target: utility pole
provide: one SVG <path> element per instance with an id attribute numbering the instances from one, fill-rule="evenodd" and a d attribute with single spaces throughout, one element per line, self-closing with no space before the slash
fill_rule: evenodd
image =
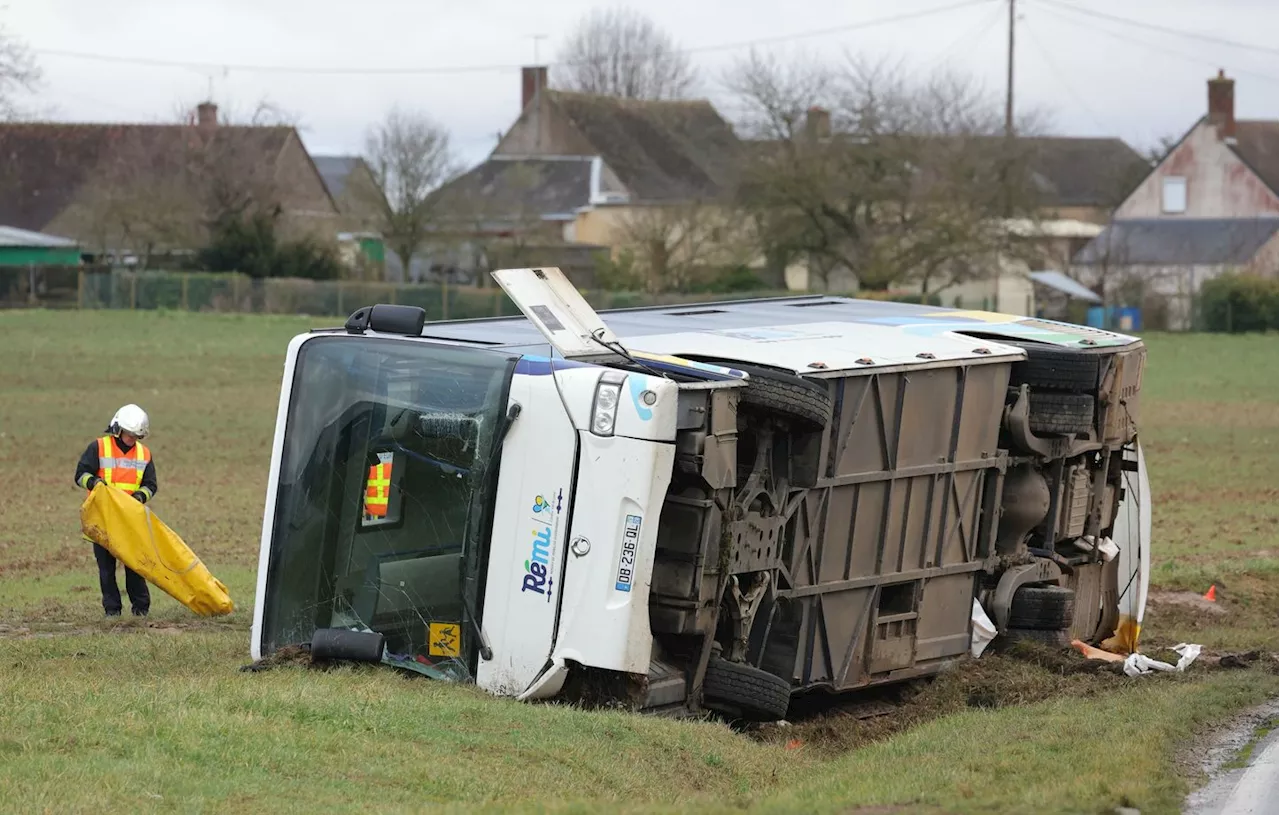
<path id="1" fill-rule="evenodd" d="M 1015 8 L 1016 0 L 1008 0 L 1008 42 L 1007 65 L 1007 85 L 1005 125 L 1006 135 L 1011 137 L 1013 133 L 1014 77 L 1015 27 Z"/>
<path id="2" fill-rule="evenodd" d="M 1005 130 L 1006 144 L 1000 172 L 1002 192 L 1002 209 L 1005 217 L 1009 218 L 1012 214 L 1011 168 L 1009 162 L 1013 152 L 1014 124 L 1014 81 L 1015 25 L 1016 17 L 1015 6 L 1016 0 L 1008 0 L 1008 37 Z"/>

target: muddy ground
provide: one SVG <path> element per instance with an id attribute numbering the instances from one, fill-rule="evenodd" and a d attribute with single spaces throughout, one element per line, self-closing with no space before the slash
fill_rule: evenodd
<path id="1" fill-rule="evenodd" d="M 818 697 L 798 702 L 786 724 L 768 724 L 748 731 L 754 738 L 817 750 L 823 753 L 838 753 L 864 746 L 932 719 L 970 708 L 998 708 L 1056 699 L 1090 696 L 1154 681 L 1151 676 L 1127 677 L 1120 663 L 1088 659 L 1073 650 L 1060 651 L 1039 644 L 1021 642 L 995 652 L 989 650 L 978 660 L 967 660 L 933 678 L 879 691 L 869 691 L 844 702 Z M 1190 670 L 1233 670 L 1261 664 L 1277 670 L 1277 655 L 1256 651 L 1245 653 L 1218 653 L 1205 650 Z M 1150 657 L 1175 664 L 1179 655 L 1166 649 L 1143 650 Z"/>
<path id="2" fill-rule="evenodd" d="M 1048 699 L 1085 697 L 1152 681 L 1151 677 L 1126 677 L 1120 663 L 1088 659 L 1073 649 L 1062 650 L 1031 642 L 1004 643 L 998 638 L 979 659 L 967 659 L 932 678 L 836 697 L 816 692 L 796 698 L 787 723 L 759 725 L 734 724 L 751 738 L 829 753 L 849 751 L 933 719 L 969 708 L 997 708 L 1034 703 Z M 82 635 L 184 634 L 189 631 L 225 627 L 203 619 L 186 625 L 126 618 L 106 626 L 46 625 L 43 630 L 17 625 L 0 625 L 0 638 L 36 638 Z M 1147 618 L 1205 625 L 1220 621 L 1229 613 L 1224 605 L 1210 602 L 1193 593 L 1152 592 Z M 1206 647 L 1191 670 L 1230 670 L 1262 664 L 1277 670 L 1277 655 L 1260 651 L 1226 653 Z M 306 648 L 289 647 L 242 669 L 255 671 L 281 668 L 332 669 L 335 663 L 313 662 Z M 1156 631 L 1144 630 L 1144 654 L 1174 664 L 1178 657 Z M 593 708 L 627 706 L 597 702 L 580 705 Z M 1211 771 L 1210 764 L 1187 766 L 1198 773 Z M 374 665 L 360 668 L 383 671 Z"/>
<path id="3" fill-rule="evenodd" d="M 966 660 L 932 678 L 881 690 L 870 690 L 844 701 L 818 695 L 797 700 L 786 725 L 764 725 L 747 731 L 755 738 L 834 753 L 854 749 L 932 719 L 968 708 L 995 708 L 1033 703 L 1054 698 L 1089 696 L 1152 681 L 1152 677 L 1126 677 L 1120 664 L 1088 659 L 1074 650 L 1057 650 L 1036 643 L 1022 642 L 1003 647 L 997 639 L 978 660 Z M 1176 642 L 1161 635 L 1161 629 L 1176 623 L 1182 628 L 1198 629 L 1220 623 L 1230 617 L 1230 606 L 1189 592 L 1153 592 L 1149 598 L 1141 652 L 1174 665 L 1180 657 L 1170 649 Z M 1261 664 L 1274 671 L 1280 668 L 1276 654 L 1262 651 L 1224 652 L 1206 644 L 1190 671 L 1241 669 Z"/>

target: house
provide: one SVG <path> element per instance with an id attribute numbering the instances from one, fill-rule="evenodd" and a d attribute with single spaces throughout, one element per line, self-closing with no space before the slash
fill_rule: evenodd
<path id="1" fill-rule="evenodd" d="M 477 243 L 503 243 L 510 250 L 526 245 L 537 246 L 539 262 L 551 264 L 548 253 L 585 245 L 615 255 L 624 244 L 637 244 L 637 233 L 646 232 L 647 245 L 676 242 L 674 235 L 709 207 L 714 207 L 731 189 L 737 139 L 731 127 L 706 100 L 672 101 L 628 100 L 547 89 L 547 68 L 527 67 L 522 70 L 521 112 L 486 161 L 441 189 L 437 195 L 452 216 L 448 229 Z M 591 283 L 578 276 L 579 285 Z"/>
<path id="2" fill-rule="evenodd" d="M 338 224 L 344 231 L 338 233 L 339 256 L 355 278 L 380 280 L 386 279 L 386 249 L 382 231 L 388 204 L 382 189 L 365 160 L 359 156 L 339 155 L 314 155 L 313 161 L 339 213 Z"/>
<path id="3" fill-rule="evenodd" d="M 487 160 L 438 191 L 438 201 L 451 218 L 440 230 L 451 233 L 481 268 L 486 254 L 480 247 L 498 244 L 537 248 L 528 262 L 553 263 L 552 245 L 583 244 L 605 248 L 616 262 L 632 253 L 648 269 L 663 267 L 672 278 L 693 273 L 691 268 L 749 267 L 781 285 L 803 290 L 811 285 L 807 265 L 794 263 L 784 271 L 770 266 L 756 253 L 745 222 L 733 209 L 746 157 L 770 155 L 778 143 L 741 140 L 720 113 L 706 100 L 658 101 L 629 100 L 546 89 L 546 68 L 526 67 L 522 73 L 521 112 Z M 1064 267 L 1071 256 L 1101 229 L 1113 209 L 1148 167 L 1141 157 L 1120 139 L 1020 138 L 1019 147 L 1043 219 L 1056 223 L 1052 236 L 1034 235 L 1024 239 L 1044 242 L 1055 267 Z M 1033 290 L 1023 268 L 1021 276 L 1004 280 L 990 293 L 987 280 L 947 295 L 974 306 L 1028 309 Z M 830 113 L 815 107 L 802 127 L 805 137 L 831 139 Z M 853 291 L 859 284 L 853 270 L 838 270 L 824 277 L 827 288 Z M 1002 139 L 992 138 L 987 151 L 996 155 L 1007 149 Z"/>
<path id="4" fill-rule="evenodd" d="M 1072 304 L 1091 303 L 1097 298 L 1083 294 L 1081 285 L 1070 280 L 1063 270 L 1069 269 L 1072 254 L 1104 229 L 1093 222 L 1064 218 L 1043 217 L 1039 219 L 1023 218 L 1007 219 L 1000 226 L 1008 233 L 1011 246 L 1021 244 L 1016 252 L 991 258 L 991 273 L 935 290 L 941 305 L 989 311 L 1063 318 L 1070 313 Z M 919 284 L 905 286 L 906 291 L 919 291 Z M 1041 263 L 1032 263 L 1031 258 L 1039 259 Z M 1045 216 L 1056 214 L 1052 209 Z"/>
<path id="5" fill-rule="evenodd" d="M 999 258 L 996 262 L 1001 271 L 987 279 L 961 284 L 941 293 L 946 304 L 1022 314 L 1041 314 L 1066 318 L 1096 299 L 1085 295 L 1082 286 L 1072 284 L 1066 274 L 1076 253 L 1102 232 L 1117 205 L 1150 170 L 1150 163 L 1122 139 L 1109 137 L 1019 136 L 1015 152 L 1029 180 L 1034 197 L 1035 219 L 1012 219 L 1006 224 L 1013 240 L 1034 250 L 1020 252 L 1021 259 Z M 1026 262 L 1027 254 L 1038 256 L 1039 264 Z"/>
<path id="6" fill-rule="evenodd" d="M 54 233 L 77 240 L 86 252 L 117 258 L 133 257 L 143 263 L 154 254 L 195 249 L 207 239 L 208 223 L 222 213 L 256 207 L 279 212 L 278 226 L 281 238 L 308 236 L 329 240 L 339 231 L 339 210 L 294 127 L 233 126 L 219 123 L 216 105 L 202 103 L 192 123 L 176 125 L 20 123 L 0 123 L 0 222 L 24 229 Z"/>
<path id="7" fill-rule="evenodd" d="M 1072 221 L 1104 225 L 1109 221 L 1115 208 L 1150 170 L 1150 164 L 1128 144 L 1117 138 L 1069 137 L 1019 137 L 1017 148 L 1036 194 L 1036 204 L 1040 219 L 1055 221 Z"/>
<path id="8" fill-rule="evenodd" d="M 380 186 L 365 160 L 359 156 L 341 155 L 314 155 L 313 160 L 326 188 L 340 215 L 345 229 L 355 232 L 379 232 L 387 202 Z"/>
<path id="9" fill-rule="evenodd" d="M 886 135 L 876 141 L 832 132 L 829 111 L 817 106 L 808 110 L 794 139 L 798 173 L 822 177 L 851 167 L 855 179 L 859 170 L 870 174 L 869 184 L 878 183 L 887 159 L 896 159 L 897 174 L 888 173 L 887 184 L 906 200 L 929 200 L 931 189 L 963 189 L 964 203 L 956 211 L 989 212 L 989 217 L 969 222 L 968 231 L 986 245 L 1003 244 L 1007 251 L 992 254 L 983 261 L 970 260 L 968 272 L 957 282 L 924 279 L 897 283 L 899 292 L 935 295 L 945 304 L 964 308 L 1033 313 L 1038 289 L 1046 293 L 1059 278 L 1045 275 L 1038 283 L 1028 275 L 1033 269 L 1066 270 L 1076 252 L 1101 232 L 1113 209 L 1149 170 L 1149 164 L 1121 139 L 1037 136 L 967 135 L 921 136 L 914 134 Z M 839 265 L 824 274 L 826 288 L 854 292 L 860 286 L 859 269 Z M 994 217 L 1003 207 L 999 178 L 1010 178 L 1016 219 Z M 788 284 L 795 288 L 809 288 L 808 269 L 797 264 L 787 270 Z M 765 162 L 778 157 L 777 141 L 751 143 Z M 820 219 L 829 199 L 831 193 L 819 193 L 819 200 L 809 201 L 809 207 Z M 808 195 L 808 186 L 787 192 L 785 196 Z M 765 171 L 774 175 L 789 170 L 785 158 L 778 169 Z M 805 158 L 806 150 L 814 150 L 812 159 Z M 965 187 L 956 184 L 968 174 Z"/>
<path id="10" fill-rule="evenodd" d="M 1235 116 L 1234 81 L 1221 73 L 1208 81 L 1208 110 L 1166 154 L 1118 207 L 1108 227 L 1078 252 L 1074 259 L 1075 275 L 1101 293 L 1108 305 L 1138 306 L 1145 312 L 1143 323 L 1177 330 L 1192 325 L 1195 297 L 1204 280 L 1233 271 L 1277 277 L 1277 231 L 1280 202 L 1277 195 L 1279 129 L 1277 121 L 1239 120 Z"/>

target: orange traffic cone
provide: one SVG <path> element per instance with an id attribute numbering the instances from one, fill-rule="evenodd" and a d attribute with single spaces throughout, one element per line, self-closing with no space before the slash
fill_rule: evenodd
<path id="1" fill-rule="evenodd" d="M 1216 584 L 1211 584 L 1210 589 L 1203 595 L 1203 599 L 1210 602 L 1216 602 Z"/>

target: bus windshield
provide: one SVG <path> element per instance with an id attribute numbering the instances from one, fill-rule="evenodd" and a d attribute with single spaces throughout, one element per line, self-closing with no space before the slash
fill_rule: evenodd
<path id="1" fill-rule="evenodd" d="M 377 631 L 385 636 L 388 655 L 393 661 L 425 666 L 460 679 L 473 675 L 477 620 L 469 619 L 468 610 L 483 607 L 477 577 L 484 565 L 482 545 L 492 520 L 496 456 L 511 376 L 518 357 L 493 351 L 401 340 L 335 335 L 309 339 L 299 348 L 289 405 L 271 534 L 261 642 L 264 656 L 283 646 L 305 644 L 318 627 Z"/>

